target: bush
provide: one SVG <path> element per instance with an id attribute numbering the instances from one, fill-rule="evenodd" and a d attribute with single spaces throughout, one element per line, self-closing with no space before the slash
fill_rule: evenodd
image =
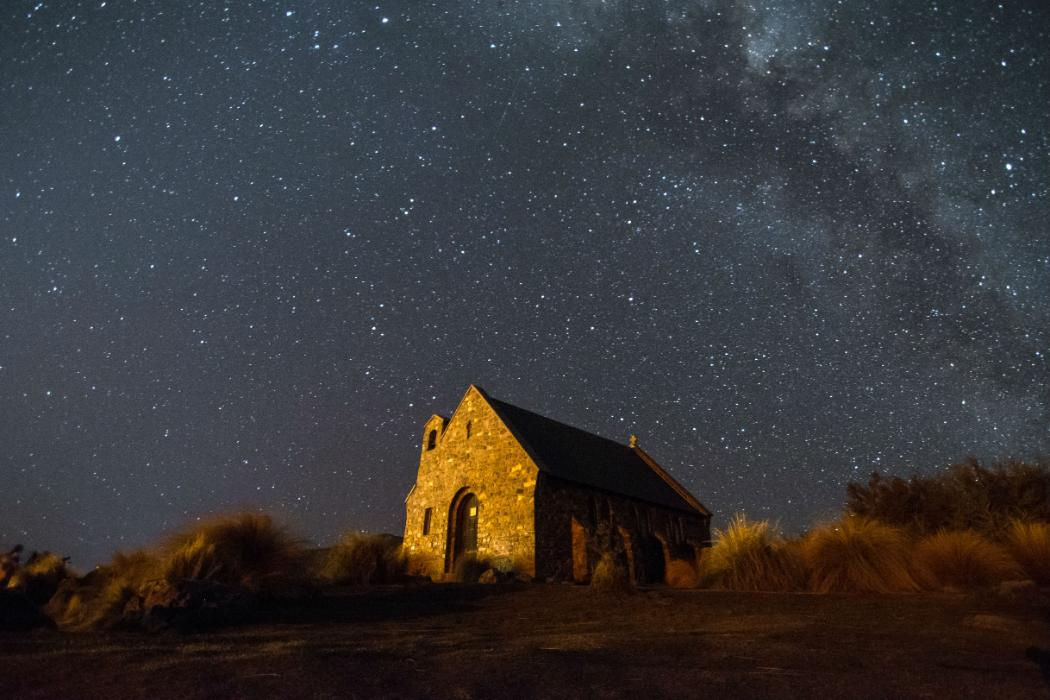
<path id="1" fill-rule="evenodd" d="M 918 580 L 923 586 L 934 590 L 949 589 L 966 589 L 987 587 L 1005 580 L 1016 578 L 1021 574 L 1019 568 L 1004 548 L 989 541 L 978 533 L 971 531 L 942 531 L 919 540 L 914 550 L 914 567 Z"/>
<path id="2" fill-rule="evenodd" d="M 591 574 L 590 586 L 592 590 L 602 593 L 624 593 L 632 590 L 627 569 L 611 551 L 603 551 Z"/>
<path id="3" fill-rule="evenodd" d="M 1008 529 L 1011 519 L 1050 522 L 1050 463 L 1043 459 L 1030 463 L 1014 460 L 1000 461 L 987 468 L 976 459 L 971 458 L 932 476 L 914 476 L 907 480 L 897 477 L 885 478 L 874 472 L 866 485 L 852 483 L 847 486 L 847 511 L 852 515 L 871 518 L 908 530 L 917 535 L 931 534 L 941 530 L 974 530 L 993 538 L 999 537 Z"/>
<path id="4" fill-rule="evenodd" d="M 695 566 L 691 563 L 684 560 L 672 559 L 667 565 L 665 575 L 665 580 L 667 585 L 673 588 L 683 589 L 696 588 L 699 583 L 699 578 Z"/>
<path id="5" fill-rule="evenodd" d="M 840 521 L 819 527 L 803 540 L 802 547 L 809 572 L 810 589 L 816 592 L 875 592 L 882 593 L 917 590 L 917 585 L 909 569 L 909 548 L 907 539 L 899 529 L 870 519 L 849 517 Z"/>
<path id="6" fill-rule="evenodd" d="M 302 544 L 291 537 L 267 515 L 247 513 L 217 518 L 186 529 L 170 537 L 161 549 L 162 575 L 169 583 L 183 579 L 202 580 L 243 587 L 250 591 L 257 592 L 274 583 L 281 583 L 301 573 L 304 554 Z"/>
<path id="7" fill-rule="evenodd" d="M 1050 523 L 1034 522 L 1024 522 L 1020 520 L 1013 520 L 1009 528 L 1005 540 L 1007 549 L 1029 578 L 1044 586 L 1050 585 Z"/>
<path id="8" fill-rule="evenodd" d="M 716 542 L 703 559 L 702 577 L 705 584 L 741 591 L 779 591 L 796 590 L 804 583 L 805 573 L 797 548 L 778 536 L 774 527 L 769 521 L 749 521 L 743 513 L 734 516 L 726 530 L 715 530 Z"/>
<path id="9" fill-rule="evenodd" d="M 344 536 L 337 545 L 331 548 L 328 552 L 320 572 L 321 578 L 332 583 L 361 585 L 394 583 L 403 580 L 407 576 L 408 562 L 401 550 L 401 539 L 391 535 L 371 535 L 356 533 L 351 533 Z"/>

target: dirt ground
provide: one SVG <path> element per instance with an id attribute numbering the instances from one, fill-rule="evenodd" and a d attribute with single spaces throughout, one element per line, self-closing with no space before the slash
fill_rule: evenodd
<path id="1" fill-rule="evenodd" d="M 0 635 L 0 698 L 243 698 L 494 697 L 939 698 L 1050 698 L 1050 605 L 1042 598 L 1015 603 L 992 597 L 953 595 L 808 595 L 655 590 L 617 598 L 595 595 L 586 588 L 566 585 L 466 586 L 450 585 L 337 592 L 307 606 L 284 610 L 276 621 L 194 634 L 65 634 L 52 631 Z"/>

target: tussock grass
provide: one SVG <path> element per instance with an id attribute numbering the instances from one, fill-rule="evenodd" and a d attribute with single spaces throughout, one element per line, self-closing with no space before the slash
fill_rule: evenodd
<path id="1" fill-rule="evenodd" d="M 112 628 L 127 623 L 129 604 L 141 605 L 149 590 L 163 584 L 177 586 L 186 580 L 201 581 L 229 586 L 251 593 L 272 593 L 301 575 L 304 553 L 301 544 L 266 515 L 248 513 L 219 517 L 191 526 L 169 537 L 159 546 L 152 549 L 115 554 L 110 562 L 78 580 L 70 578 L 62 584 L 44 610 L 61 628 L 75 630 Z"/>
<path id="2" fill-rule="evenodd" d="M 801 543 L 809 575 L 810 589 L 816 592 L 874 592 L 881 593 L 914 591 L 919 588 L 909 568 L 910 544 L 901 530 L 870 519 L 853 517 L 847 517 L 840 521 L 821 526 L 809 534 Z"/>
<path id="3" fill-rule="evenodd" d="M 125 606 L 147 582 L 162 577 L 162 563 L 158 557 L 143 550 L 137 550 L 130 553 L 116 553 L 110 563 L 97 569 L 79 580 L 67 579 L 58 589 L 44 608 L 45 613 L 62 629 L 77 631 L 111 628 L 121 623 Z"/>
<path id="4" fill-rule="evenodd" d="M 805 572 L 798 548 L 780 537 L 771 522 L 749 520 L 742 512 L 733 517 L 726 530 L 715 530 L 715 544 L 705 556 L 702 577 L 706 584 L 739 591 L 783 591 L 796 590 L 804 584 Z"/>
<path id="5" fill-rule="evenodd" d="M 254 592 L 264 589 L 270 583 L 288 580 L 298 574 L 304 561 L 304 550 L 301 542 L 293 538 L 268 515 L 243 513 L 219 517 L 187 528 L 170 537 L 161 548 L 160 555 L 163 565 L 163 577 L 170 582 L 186 579 L 211 581 L 241 587 Z"/>
<path id="6" fill-rule="evenodd" d="M 971 530 L 956 531 L 942 531 L 921 539 L 914 548 L 914 567 L 916 577 L 923 587 L 935 590 L 950 589 L 966 589 L 987 587 L 1020 576 L 1021 570 L 1005 549 Z"/>
<path id="7" fill-rule="evenodd" d="M 603 551 L 591 574 L 590 586 L 593 591 L 604 593 L 625 593 L 631 590 L 631 584 L 627 568 L 622 564 L 611 551 Z"/>
<path id="8" fill-rule="evenodd" d="M 362 585 L 394 583 L 403 580 L 409 572 L 409 558 L 402 552 L 400 538 L 389 535 L 372 535 L 357 533 L 351 533 L 344 536 L 337 545 L 329 550 L 320 571 L 320 578 L 333 583 Z"/>
<path id="9" fill-rule="evenodd" d="M 1012 520 L 1007 531 L 1005 541 L 1007 549 L 1026 575 L 1040 585 L 1045 586 L 1050 585 L 1050 523 L 1042 522 L 1026 522 L 1019 520 Z"/>
<path id="10" fill-rule="evenodd" d="M 690 562 L 683 560 L 673 559 L 667 565 L 665 575 L 665 581 L 667 585 L 673 588 L 683 589 L 696 588 L 699 584 L 699 577 L 695 566 Z"/>

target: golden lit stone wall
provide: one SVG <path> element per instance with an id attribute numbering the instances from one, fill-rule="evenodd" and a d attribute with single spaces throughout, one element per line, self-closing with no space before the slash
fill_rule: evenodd
<path id="1" fill-rule="evenodd" d="M 471 386 L 450 420 L 435 415 L 426 424 L 422 435 L 420 464 L 416 483 L 406 500 L 405 551 L 424 563 L 427 573 L 437 580 L 445 574 L 445 553 L 449 529 L 450 507 L 454 497 L 463 489 L 468 489 L 478 497 L 478 557 L 488 559 L 501 568 L 511 568 L 531 577 L 535 572 L 534 549 L 534 495 L 538 469 L 476 388 Z M 429 535 L 422 534 L 426 508 L 432 509 Z M 429 435 L 436 430 L 433 449 L 428 449 Z"/>

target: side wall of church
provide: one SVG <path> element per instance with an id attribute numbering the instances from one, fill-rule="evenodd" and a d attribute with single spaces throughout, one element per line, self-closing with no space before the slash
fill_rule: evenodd
<path id="1" fill-rule="evenodd" d="M 416 484 L 406 500 L 405 549 L 432 578 L 439 579 L 446 576 L 446 548 L 448 544 L 452 502 L 463 491 L 474 493 L 478 500 L 477 533 L 478 558 L 488 558 L 498 568 L 512 568 L 529 577 L 535 574 L 534 495 L 538 469 L 479 392 L 472 386 L 449 421 L 435 415 L 425 425 Z M 428 533 L 423 532 L 429 509 Z"/>
<path id="2" fill-rule="evenodd" d="M 640 583 L 661 583 L 664 569 L 671 558 L 696 562 L 710 539 L 710 518 L 659 506 L 565 481 L 541 473 L 536 491 L 536 548 L 537 576 L 543 578 L 587 580 L 603 551 L 612 551 L 628 569 L 634 581 Z"/>

